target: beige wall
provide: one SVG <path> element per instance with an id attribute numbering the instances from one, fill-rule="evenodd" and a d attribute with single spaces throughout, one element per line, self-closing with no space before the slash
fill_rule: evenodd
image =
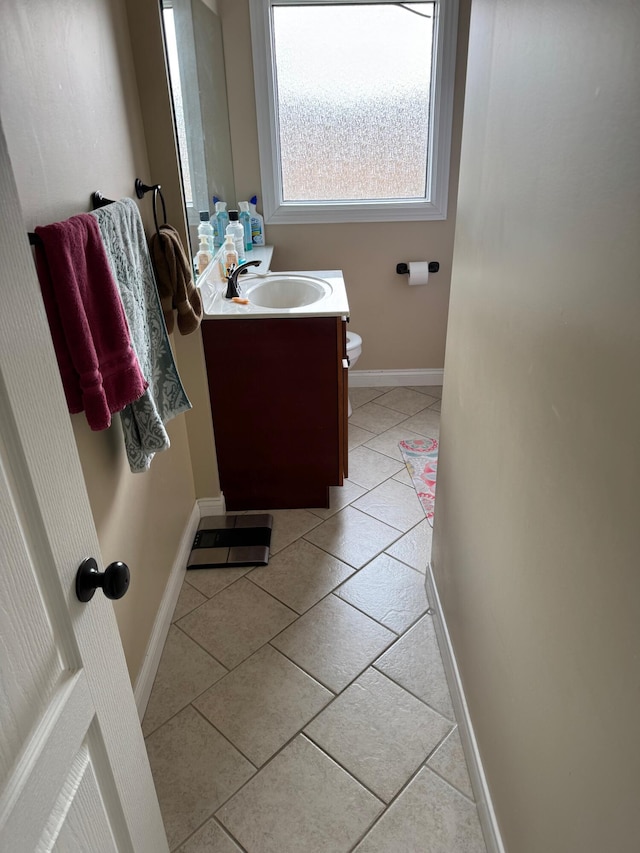
<path id="1" fill-rule="evenodd" d="M 148 177 L 150 173 L 123 0 L 95 0 L 89 3 L 62 2 L 52 3 L 9 0 L 3 4 L 3 32 L 0 47 L 0 108 L 25 220 L 25 230 L 89 209 L 89 194 L 96 189 L 111 197 L 132 196 L 135 176 Z M 131 475 L 125 458 L 118 419 L 107 433 L 91 433 L 82 415 L 72 419 L 104 562 L 122 559 L 132 568 L 132 582 L 127 597 L 114 604 L 132 681 L 137 676 L 157 611 L 184 527 L 195 500 L 186 429 L 188 415 L 173 420 L 169 426 L 172 448 L 156 457 L 148 474 Z M 147 224 L 151 223 L 149 201 L 140 204 Z"/>
<path id="2" fill-rule="evenodd" d="M 531 0 L 473 0 L 461 174 L 447 348 L 433 564 L 506 848 L 513 853 L 626 853 L 638 849 L 640 833 L 640 580 L 639 565 L 640 399 L 640 97 L 640 20 L 636 3 L 619 0 L 607 5 Z"/>
<path id="3" fill-rule="evenodd" d="M 461 4 L 449 208 L 448 221 L 397 223 L 356 223 L 344 225 L 287 225 L 266 227 L 267 241 L 275 246 L 272 268 L 277 270 L 310 269 L 342 269 L 345 275 L 351 312 L 351 328 L 363 336 L 363 352 L 357 367 L 362 370 L 439 368 L 443 366 L 454 228 L 469 0 L 462 0 Z M 220 0 L 218 4 L 222 16 L 236 190 L 239 200 L 261 192 L 248 4 L 247 0 Z M 421 259 L 438 260 L 441 264 L 440 273 L 431 276 L 429 286 L 412 288 L 395 271 L 396 262 Z"/>

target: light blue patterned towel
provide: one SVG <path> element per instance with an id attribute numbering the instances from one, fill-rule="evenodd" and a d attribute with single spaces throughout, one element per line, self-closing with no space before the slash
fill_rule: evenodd
<path id="1" fill-rule="evenodd" d="M 121 414 L 126 452 L 131 470 L 135 473 L 147 470 L 155 453 L 168 448 L 171 444 L 164 424 L 177 415 L 192 408 L 177 372 L 167 334 L 143 226 L 136 203 L 131 199 L 124 199 L 92 212 L 98 222 L 108 258 L 121 296 L 130 331 L 131 340 L 143 375 L 149 384 L 147 391 L 135 402 L 125 407 Z"/>

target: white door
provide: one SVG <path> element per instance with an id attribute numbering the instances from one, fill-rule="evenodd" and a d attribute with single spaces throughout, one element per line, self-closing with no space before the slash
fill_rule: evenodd
<path id="1" fill-rule="evenodd" d="M 90 603 L 80 604 L 75 595 L 75 572 L 85 557 L 95 557 L 101 570 L 98 543 L 26 235 L 4 137 L 0 127 L 0 510 L 0 852 L 9 853 L 52 851 L 59 853 L 164 853 L 168 848 L 111 602 L 98 590 Z"/>

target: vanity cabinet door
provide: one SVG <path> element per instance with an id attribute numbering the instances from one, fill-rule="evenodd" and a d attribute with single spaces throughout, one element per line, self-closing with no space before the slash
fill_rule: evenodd
<path id="1" fill-rule="evenodd" d="M 229 510 L 310 507 L 328 506 L 328 487 L 342 484 L 346 461 L 346 435 L 345 378 L 342 360 L 345 356 L 344 322 L 339 317 L 325 318 L 265 319 L 205 319 L 202 329 L 221 487 Z"/>
<path id="2" fill-rule="evenodd" d="M 339 419 L 340 441 L 341 467 L 343 478 L 348 478 L 348 362 L 346 346 L 346 330 L 347 324 L 346 320 L 341 320 L 339 334 L 338 367 L 339 376 L 338 380 L 339 396 Z"/>

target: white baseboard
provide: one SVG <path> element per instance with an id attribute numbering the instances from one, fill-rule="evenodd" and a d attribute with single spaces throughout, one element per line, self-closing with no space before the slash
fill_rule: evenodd
<path id="1" fill-rule="evenodd" d="M 349 370 L 349 386 L 354 387 L 421 386 L 443 385 L 444 369 L 407 369 L 405 370 L 378 370 L 374 371 L 354 370 Z"/>
<path id="2" fill-rule="evenodd" d="M 140 720 L 142 721 L 149 699 L 172 618 L 185 576 L 187 563 L 199 521 L 204 516 L 225 514 L 225 506 L 224 495 L 217 498 L 203 499 L 197 500 L 187 521 L 154 623 L 145 654 L 144 660 L 134 687 L 134 696 Z"/>
<path id="3" fill-rule="evenodd" d="M 431 563 L 427 564 L 426 581 L 427 597 L 434 612 L 434 624 L 460 735 L 484 837 L 488 853 L 506 853 L 504 848 L 481 759 L 457 663 L 437 589 Z"/>
<path id="4" fill-rule="evenodd" d="M 227 512 L 223 493 L 218 498 L 211 498 L 197 499 L 196 503 L 200 511 L 200 517 L 223 515 Z"/>

